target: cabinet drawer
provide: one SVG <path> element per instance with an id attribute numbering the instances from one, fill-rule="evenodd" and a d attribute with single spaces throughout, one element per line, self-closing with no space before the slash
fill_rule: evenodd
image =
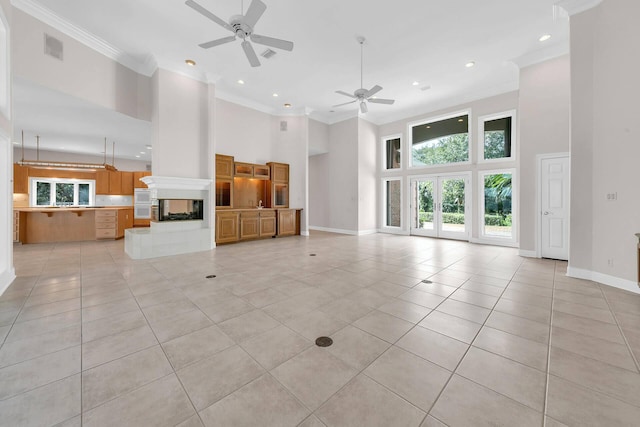
<path id="1" fill-rule="evenodd" d="M 260 213 L 260 217 L 263 218 L 274 217 L 276 216 L 276 212 L 272 210 L 267 210 L 269 211 L 261 211 Z"/>
<path id="2" fill-rule="evenodd" d="M 13 236 L 13 242 L 17 242 L 18 240 L 18 233 L 14 231 Z"/>
<path id="3" fill-rule="evenodd" d="M 96 225 L 101 224 L 109 224 L 114 225 L 116 222 L 116 217 L 107 217 L 105 218 L 96 218 L 95 221 Z"/>
<path id="4" fill-rule="evenodd" d="M 117 212 L 114 210 L 96 210 L 95 212 L 95 216 L 96 220 L 99 218 L 114 218 L 117 216 Z"/>
<path id="5" fill-rule="evenodd" d="M 108 238 L 115 238 L 116 236 L 116 230 L 114 229 L 96 229 L 96 237 L 97 239 Z"/>
<path id="6" fill-rule="evenodd" d="M 240 218 L 256 218 L 259 216 L 259 212 L 255 211 L 250 211 L 252 212 L 241 212 L 240 216 L 242 217 Z"/>
<path id="7" fill-rule="evenodd" d="M 116 229 L 116 223 L 114 222 L 98 222 L 95 224 L 95 228 L 98 229 Z"/>

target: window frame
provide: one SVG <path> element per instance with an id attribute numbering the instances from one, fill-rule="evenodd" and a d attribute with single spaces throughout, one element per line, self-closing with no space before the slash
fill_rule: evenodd
<path id="1" fill-rule="evenodd" d="M 404 225 L 404 178 L 400 176 L 390 176 L 381 178 L 382 197 L 381 214 L 382 221 L 380 229 L 386 232 L 397 233 L 401 233 Z M 386 190 L 387 186 L 387 182 L 398 181 L 400 185 L 400 226 L 391 226 L 387 225 L 388 221 L 388 195 Z"/>
<path id="2" fill-rule="evenodd" d="M 474 154 L 473 145 L 473 130 L 471 125 L 473 118 L 472 109 L 462 109 L 454 112 L 410 122 L 407 125 L 407 138 L 408 142 L 406 145 L 407 170 L 421 170 L 437 168 L 449 168 L 459 166 L 467 166 L 472 164 L 473 154 Z M 468 146 L 468 160 L 461 162 L 436 164 L 432 165 L 414 165 L 413 162 L 412 150 L 413 142 L 413 134 L 412 129 L 417 126 L 424 125 L 457 117 L 464 115 L 468 116 L 467 124 Z"/>
<path id="3" fill-rule="evenodd" d="M 485 170 L 477 171 L 478 189 L 478 239 L 482 242 L 507 246 L 511 246 L 516 247 L 518 242 L 518 225 L 519 221 L 518 212 L 518 203 L 519 199 L 518 190 L 517 172 L 516 168 L 503 168 L 505 169 Z M 484 192 L 485 188 L 484 183 L 486 175 L 495 175 L 498 174 L 511 174 L 512 178 L 512 186 L 511 206 L 512 224 L 511 228 L 512 232 L 510 237 L 502 237 L 485 233 L 485 197 Z"/>
<path id="4" fill-rule="evenodd" d="M 61 183 L 74 185 L 74 197 L 73 206 L 94 206 L 96 197 L 95 190 L 95 180 L 88 179 L 66 178 L 33 177 L 29 177 L 29 190 L 30 188 L 29 202 L 31 207 L 59 206 L 56 204 L 55 185 Z M 47 183 L 51 184 L 50 191 L 51 196 L 49 201 L 53 204 L 45 205 L 37 205 L 37 186 L 39 182 Z M 79 184 L 89 184 L 89 203 L 86 205 L 78 205 Z"/>
<path id="5" fill-rule="evenodd" d="M 516 161 L 517 138 L 516 123 L 517 116 L 516 118 L 517 111 L 515 109 L 478 117 L 478 164 L 489 163 L 499 163 Z M 511 154 L 509 157 L 505 157 L 493 159 L 484 159 L 484 145 L 485 141 L 484 134 L 485 122 L 500 119 L 507 118 L 511 117 Z"/>
<path id="6" fill-rule="evenodd" d="M 386 172 L 393 173 L 404 169 L 404 164 L 403 135 L 400 133 L 391 135 L 381 137 L 381 154 L 382 152 L 381 161 L 381 168 L 382 172 Z M 386 168 L 387 160 L 387 141 L 395 139 L 400 139 L 400 152 L 399 150 L 400 158 L 400 167 L 396 168 Z"/>

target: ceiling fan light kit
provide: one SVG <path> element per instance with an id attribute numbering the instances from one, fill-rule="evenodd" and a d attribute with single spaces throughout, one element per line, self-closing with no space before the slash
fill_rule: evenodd
<path id="1" fill-rule="evenodd" d="M 395 102 L 395 100 L 378 98 L 373 96 L 383 89 L 381 86 L 377 85 L 368 90 L 363 88 L 363 45 L 365 41 L 365 37 L 358 37 L 357 40 L 361 48 L 361 77 L 360 88 L 358 89 L 352 94 L 339 90 L 335 92 L 337 93 L 354 99 L 353 100 L 345 103 L 335 105 L 332 107 L 338 107 L 358 102 L 359 101 L 360 110 L 363 114 L 368 112 L 367 102 L 391 105 Z"/>
<path id="2" fill-rule="evenodd" d="M 252 67 L 257 67 L 261 65 L 257 55 L 250 41 L 256 43 L 283 50 L 292 51 L 294 46 L 293 42 L 261 35 L 253 33 L 254 27 L 266 9 L 266 5 L 260 0 L 252 0 L 251 4 L 244 15 L 234 15 L 227 22 L 218 17 L 193 0 L 187 0 L 185 4 L 207 18 L 235 34 L 233 35 L 199 44 L 201 48 L 207 49 L 234 41 L 238 38 L 242 39 L 241 46 L 249 62 Z"/>

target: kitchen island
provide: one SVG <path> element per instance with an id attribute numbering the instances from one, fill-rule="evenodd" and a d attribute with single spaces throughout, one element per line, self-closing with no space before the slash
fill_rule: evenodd
<path id="1" fill-rule="evenodd" d="M 16 219 L 16 235 L 14 239 L 24 244 L 99 240 L 104 239 L 116 239 L 124 237 L 124 229 L 133 227 L 133 206 L 110 206 L 108 207 L 18 207 L 14 208 Z"/>

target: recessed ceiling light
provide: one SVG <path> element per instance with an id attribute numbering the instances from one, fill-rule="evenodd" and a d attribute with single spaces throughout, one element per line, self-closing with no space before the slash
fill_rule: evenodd
<path id="1" fill-rule="evenodd" d="M 147 154 L 143 151 L 141 151 L 140 154 Z"/>
<path id="2" fill-rule="evenodd" d="M 284 106 L 286 108 L 291 108 L 291 104 L 289 103 L 285 103 Z"/>
<path id="3" fill-rule="evenodd" d="M 426 128 L 429 129 L 432 127 L 429 125 L 427 125 Z"/>
<path id="4" fill-rule="evenodd" d="M 152 150 L 152 146 L 150 145 L 146 145 L 146 149 L 148 150 Z"/>
<path id="5" fill-rule="evenodd" d="M 188 59 L 184 61 L 186 62 L 185 63 L 189 66 L 193 67 L 197 64 L 196 63 L 194 60 Z"/>
<path id="6" fill-rule="evenodd" d="M 549 34 L 545 34 L 543 35 L 539 38 L 540 43 L 541 42 L 544 42 L 549 40 L 551 37 L 551 35 Z"/>
<path id="7" fill-rule="evenodd" d="M 13 144 L 16 145 L 20 145 L 20 142 L 14 141 Z"/>
<path id="8" fill-rule="evenodd" d="M 272 97 L 273 96 L 274 97 L 278 97 L 279 95 L 277 93 L 273 93 Z"/>
<path id="9" fill-rule="evenodd" d="M 142 157 L 139 155 L 134 156 L 137 158 L 138 158 Z"/>
<path id="10" fill-rule="evenodd" d="M 412 85 L 414 86 L 418 86 L 419 84 L 419 82 L 417 81 L 413 81 Z"/>
<path id="11" fill-rule="evenodd" d="M 243 80 L 239 79 L 238 81 L 237 79 L 237 83 L 241 85 L 244 85 L 245 82 Z"/>
<path id="12" fill-rule="evenodd" d="M 461 118 L 457 120 L 459 121 L 457 122 L 462 122 L 465 120 Z"/>
<path id="13" fill-rule="evenodd" d="M 474 61 L 470 61 L 468 62 L 464 65 L 468 68 L 470 68 L 474 66 L 475 64 L 475 62 Z"/>

